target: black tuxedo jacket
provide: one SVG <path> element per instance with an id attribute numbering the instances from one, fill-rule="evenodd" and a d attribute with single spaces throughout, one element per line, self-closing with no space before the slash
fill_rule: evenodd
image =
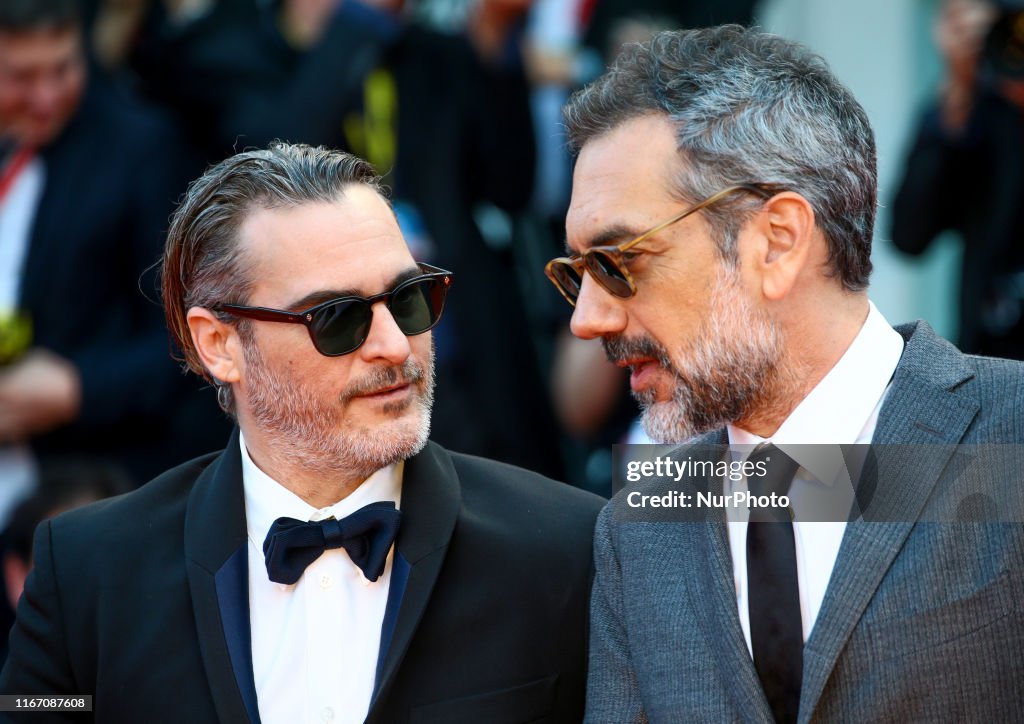
<path id="1" fill-rule="evenodd" d="M 239 442 L 235 435 L 224 453 L 202 457 L 171 470 L 133 493 L 75 510 L 41 525 L 36 535 L 33 572 L 27 582 L 11 637 L 10 656 L 0 678 L 3 693 L 93 693 L 95 719 L 108 722 L 258 722 L 249 633 L 246 534 Z M 602 499 L 514 467 L 450 452 L 432 443 L 405 464 L 401 509 L 403 513 L 383 630 L 377 681 L 367 722 L 570 722 L 582 719 L 586 661 L 587 602 L 591 577 L 591 537 Z M 338 667 L 344 669 L 344 652 L 339 652 Z"/>

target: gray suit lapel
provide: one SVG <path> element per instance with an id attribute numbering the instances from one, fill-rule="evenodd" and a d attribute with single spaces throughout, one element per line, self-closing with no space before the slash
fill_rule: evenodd
<path id="1" fill-rule="evenodd" d="M 925 322 L 899 328 L 907 343 L 879 417 L 873 444 L 934 446 L 934 454 L 914 456 L 914 474 L 901 478 L 885 474 L 896 466 L 883 465 L 877 488 L 866 512 L 866 519 L 897 522 L 865 522 L 859 519 L 848 524 L 819 615 L 804 650 L 804 670 L 799 719 L 803 722 L 810 720 L 840 653 L 904 543 L 945 466 L 980 408 L 976 397 L 960 387 L 974 375 L 961 353 L 936 335 Z"/>
<path id="2" fill-rule="evenodd" d="M 772 714 L 759 680 L 739 622 L 732 564 L 724 522 L 700 525 L 705 542 L 704 555 L 698 556 L 697 579 L 687 586 L 692 610 L 697 611 L 701 619 L 699 629 L 707 634 L 709 647 L 715 653 L 721 679 L 726 684 L 726 689 L 735 699 L 738 710 L 748 714 L 747 721 L 772 722 Z"/>
<path id="3" fill-rule="evenodd" d="M 719 522 L 703 523 L 675 523 L 668 527 L 675 539 L 668 544 L 678 551 L 692 551 L 693 575 L 682 580 L 690 610 L 695 612 L 695 627 L 706 637 L 709 650 L 714 652 L 720 678 L 729 694 L 734 698 L 738 710 L 748 715 L 746 720 L 772 722 L 772 715 L 748 650 L 738 616 L 732 561 L 724 514 Z M 693 454 L 703 446 L 716 446 L 716 451 L 728 446 L 728 437 L 724 429 L 700 437 L 687 443 L 687 454 Z M 707 489 L 717 493 L 721 493 L 722 483 L 721 479 L 707 481 Z"/>

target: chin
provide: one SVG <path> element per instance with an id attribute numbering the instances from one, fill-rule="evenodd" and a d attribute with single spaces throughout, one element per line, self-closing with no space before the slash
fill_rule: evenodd
<path id="1" fill-rule="evenodd" d="M 348 441 L 348 452 L 354 457 L 360 459 L 367 468 L 378 469 L 411 457 L 420 452 L 425 446 L 429 437 L 430 425 L 429 415 L 416 415 L 408 418 L 367 428 L 359 435 Z"/>

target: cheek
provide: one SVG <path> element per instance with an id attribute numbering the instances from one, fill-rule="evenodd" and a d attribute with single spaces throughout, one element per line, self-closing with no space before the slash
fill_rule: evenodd
<path id="1" fill-rule="evenodd" d="M 433 332 L 430 331 L 423 334 L 408 338 L 413 357 L 422 365 L 427 366 L 431 363 L 433 355 Z"/>
<path id="2" fill-rule="evenodd" d="M 348 376 L 351 365 L 351 355 L 332 357 L 321 355 L 314 347 L 306 329 L 302 325 L 273 324 L 256 323 L 253 342 L 259 350 L 265 364 L 269 369 L 276 370 L 299 389 L 322 394 L 331 389 L 341 389 Z"/>
<path id="3" fill-rule="evenodd" d="M 671 284 L 654 286 L 639 293 L 629 311 L 630 321 L 629 335 L 645 333 L 653 338 L 667 349 L 672 349 L 696 330 L 705 316 L 707 308 L 705 291 L 682 282 L 676 282 Z"/>
<path id="4" fill-rule="evenodd" d="M 84 71 L 73 71 L 66 80 L 62 89 L 63 110 L 67 113 L 73 112 L 79 104 L 84 90 L 85 82 L 85 75 Z"/>
<path id="5" fill-rule="evenodd" d="M 293 353 L 284 357 L 281 363 L 287 367 L 289 376 L 300 386 L 327 395 L 341 392 L 351 380 L 352 374 L 351 355 L 339 357 L 326 357 L 313 350 L 308 354 Z"/>
<path id="6" fill-rule="evenodd" d="M 20 103 L 19 98 L 21 94 L 8 82 L 0 81 L 0 110 L 6 110 L 14 107 Z"/>

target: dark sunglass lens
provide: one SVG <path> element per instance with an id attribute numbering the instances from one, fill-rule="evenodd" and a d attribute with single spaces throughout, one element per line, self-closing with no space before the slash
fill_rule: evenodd
<path id="1" fill-rule="evenodd" d="M 564 294 L 573 300 L 577 299 L 579 295 L 582 282 L 582 278 L 573 266 L 564 262 L 559 262 L 551 265 L 550 269 L 552 278 L 555 283 Z"/>
<path id="2" fill-rule="evenodd" d="M 594 251 L 586 256 L 587 269 L 601 285 L 613 295 L 624 298 L 632 297 L 633 291 L 622 270 L 614 259 L 603 251 Z"/>
<path id="3" fill-rule="evenodd" d="M 368 335 L 372 317 L 369 305 L 362 301 L 348 300 L 328 305 L 317 312 L 309 326 L 321 352 L 327 355 L 341 355 L 350 353 L 359 347 Z"/>
<path id="4" fill-rule="evenodd" d="M 393 294 L 389 303 L 389 309 L 397 325 L 407 335 L 415 335 L 425 332 L 437 323 L 443 309 L 448 286 L 441 279 L 427 278 L 409 283 Z"/>

